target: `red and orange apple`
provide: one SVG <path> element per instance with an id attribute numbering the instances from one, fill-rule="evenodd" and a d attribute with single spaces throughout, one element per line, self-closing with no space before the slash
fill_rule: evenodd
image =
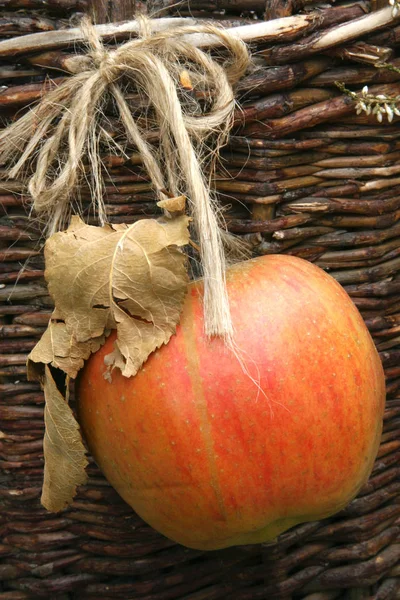
<path id="1" fill-rule="evenodd" d="M 128 379 L 115 370 L 110 383 L 104 379 L 104 357 L 112 351 L 114 336 L 110 336 L 104 347 L 89 359 L 78 382 L 79 418 L 89 447 L 108 480 L 144 520 L 168 537 L 191 548 L 212 549 L 271 540 L 286 529 L 301 522 L 323 518 L 340 510 L 352 499 L 369 476 L 380 441 L 385 394 L 384 377 L 379 357 L 361 316 L 339 283 L 311 263 L 292 257 L 275 255 L 248 261 L 231 268 L 226 275 L 239 361 L 220 339 L 208 340 L 203 329 L 202 283 L 191 284 L 177 332 L 166 346 L 153 353 L 136 376 Z"/>

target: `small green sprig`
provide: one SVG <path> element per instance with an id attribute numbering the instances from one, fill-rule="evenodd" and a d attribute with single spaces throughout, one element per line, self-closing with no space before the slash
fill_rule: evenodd
<path id="1" fill-rule="evenodd" d="M 354 100 L 357 116 L 363 112 L 369 115 L 371 114 L 376 115 L 377 120 L 381 123 L 385 115 L 387 116 L 388 122 L 392 122 L 394 115 L 400 116 L 400 95 L 393 97 L 389 97 L 384 94 L 374 95 L 369 93 L 368 86 L 364 86 L 360 94 L 352 91 L 347 88 L 341 82 L 335 82 L 337 87 L 344 93 Z"/>
<path id="2" fill-rule="evenodd" d="M 400 68 L 390 63 L 384 62 L 376 62 L 372 65 L 376 68 L 379 69 L 386 69 L 392 72 L 394 72 L 400 74 Z"/>
<path id="3" fill-rule="evenodd" d="M 384 94 L 373 95 L 369 93 L 368 85 L 363 87 L 361 93 L 354 92 L 345 87 L 344 83 L 335 82 L 335 85 L 355 102 L 356 113 L 358 115 L 364 112 L 368 115 L 372 114 L 376 116 L 378 122 L 382 123 L 385 115 L 390 123 L 392 122 L 395 115 L 400 117 L 400 95 L 393 97 L 389 97 Z M 381 62 L 377 61 L 374 66 L 379 69 L 386 69 L 393 72 L 400 73 L 399 67 L 386 62 Z M 392 17 L 395 18 L 400 14 L 400 0 L 389 0 L 389 4 L 392 8 Z"/>

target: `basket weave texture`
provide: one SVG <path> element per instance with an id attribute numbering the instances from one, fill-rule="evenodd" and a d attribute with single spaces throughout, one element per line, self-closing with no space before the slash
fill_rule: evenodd
<path id="1" fill-rule="evenodd" d="M 399 66 L 400 24 L 392 26 L 317 54 L 312 47 L 313 40 L 326 30 L 364 15 L 378 3 L 360 2 L 316 5 L 308 0 L 263 2 L 242 0 L 232 3 L 198 1 L 180 8 L 181 13 L 223 21 L 228 26 L 244 21 L 290 15 L 304 10 L 311 15 L 309 28 L 300 34 L 279 38 L 274 45 L 260 43 L 254 50 L 258 68 L 241 82 L 239 92 L 242 104 L 229 145 L 224 149 L 216 186 L 231 231 L 245 236 L 256 254 L 289 253 L 310 260 L 331 273 L 345 287 L 362 314 L 378 348 L 385 369 L 388 396 L 382 442 L 372 475 L 356 499 L 336 517 L 299 526 L 281 536 L 276 543 L 204 553 L 180 547 L 153 531 L 116 495 L 91 459 L 88 484 L 81 489 L 70 509 L 56 516 L 45 511 L 39 503 L 43 473 L 43 396 L 38 385 L 26 381 L 25 364 L 27 355 L 46 327 L 52 305 L 44 283 L 40 225 L 29 218 L 29 201 L 20 182 L 0 179 L 0 544 L 0 600 L 50 599 L 55 600 L 139 599 L 144 600 L 240 600 L 275 599 L 332 600 L 336 598 L 390 600 L 400 597 L 400 262 L 400 130 L 397 117 L 391 122 L 378 123 L 375 116 L 355 115 L 353 102 L 334 85 L 336 80 L 357 91 L 365 85 L 378 85 L 388 96 L 400 95 L 400 73 L 373 65 L 383 61 Z M 47 57 L 36 47 L 35 52 L 0 58 L 2 127 L 66 75 L 54 69 L 73 48 L 56 49 Z M 106 178 L 106 204 L 111 221 L 128 223 L 155 213 L 154 197 L 133 147 L 126 162 L 110 156 Z M 74 0 L 50 0 L 44 11 L 36 0 L 5 0 L 6 11 L 0 22 L 0 34 L 3 38 L 64 28 L 85 5 Z M 172 15 L 167 1 L 155 7 Z M 83 204 L 90 192 L 81 188 Z"/>

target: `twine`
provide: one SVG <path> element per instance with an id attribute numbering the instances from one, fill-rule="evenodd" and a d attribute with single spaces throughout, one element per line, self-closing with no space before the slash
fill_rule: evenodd
<path id="1" fill-rule="evenodd" d="M 219 211 L 212 197 L 202 168 L 206 160 L 211 161 L 210 146 L 216 151 L 225 141 L 233 121 L 234 101 L 233 86 L 243 75 L 249 63 L 249 54 L 244 43 L 227 32 L 211 25 L 172 27 L 161 32 L 152 33 L 152 20 L 139 16 L 139 36 L 111 51 L 105 47 L 95 29 L 86 19 L 82 23 L 82 30 L 88 46 L 88 55 L 76 61 L 75 74 L 44 96 L 39 104 L 0 134 L 0 160 L 6 162 L 15 161 L 8 174 L 14 178 L 29 170 L 35 170 L 29 180 L 28 187 L 36 214 L 45 216 L 48 222 L 47 231 L 51 234 L 63 227 L 70 215 L 73 196 L 85 171 L 84 159 L 88 157 L 92 178 L 91 192 L 100 223 L 106 222 L 99 144 L 106 134 L 101 122 L 105 102 L 112 98 L 129 142 L 137 147 L 159 200 L 164 200 L 168 194 L 188 196 L 199 242 L 204 279 L 204 305 L 206 334 L 231 340 L 233 332 L 225 281 L 224 232 L 221 227 Z M 125 98 L 124 86 L 132 84 L 148 101 L 154 113 L 154 120 L 160 136 L 160 147 L 156 148 L 148 142 L 149 129 L 154 126 L 148 118 L 148 108 L 135 118 Z M 192 45 L 185 34 L 208 33 L 218 37 L 228 58 L 220 64 L 205 51 Z M 189 94 L 184 92 L 180 80 L 183 70 L 195 89 L 202 89 L 206 109 Z"/>

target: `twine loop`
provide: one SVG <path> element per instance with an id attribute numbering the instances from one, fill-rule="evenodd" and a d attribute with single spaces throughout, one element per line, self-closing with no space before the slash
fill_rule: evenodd
<path id="1" fill-rule="evenodd" d="M 30 172 L 28 187 L 37 214 L 48 219 L 48 232 L 52 233 L 66 225 L 79 191 L 78 185 L 84 178 L 88 182 L 95 210 L 101 224 L 107 220 L 103 197 L 102 165 L 100 148 L 106 144 L 113 145 L 124 156 L 126 151 L 106 131 L 104 109 L 111 98 L 126 139 L 126 147 L 135 146 L 139 152 L 158 200 L 166 199 L 165 192 L 188 197 L 199 243 L 204 276 L 206 333 L 231 339 L 233 333 L 225 282 L 224 232 L 221 228 L 220 213 L 204 175 L 204 164 L 212 164 L 213 154 L 226 140 L 232 123 L 235 104 L 233 87 L 244 73 L 249 63 L 249 54 L 244 43 L 226 31 L 210 25 L 172 27 L 160 32 L 152 32 L 152 19 L 138 17 L 139 36 L 111 50 L 102 43 L 95 27 L 84 19 L 81 27 L 88 49 L 88 60 L 77 59 L 73 75 L 54 90 L 45 94 L 39 104 L 0 134 L 0 161 L 15 162 L 9 173 L 12 178 Z M 211 33 L 222 41 L 222 54 L 217 60 L 190 42 L 191 34 Z M 128 104 L 125 92 L 129 87 L 139 100 L 137 109 Z M 154 145 L 149 140 L 157 132 L 160 144 Z M 191 89 L 186 89 L 181 80 L 183 71 Z M 139 110 L 145 98 L 149 106 Z"/>

